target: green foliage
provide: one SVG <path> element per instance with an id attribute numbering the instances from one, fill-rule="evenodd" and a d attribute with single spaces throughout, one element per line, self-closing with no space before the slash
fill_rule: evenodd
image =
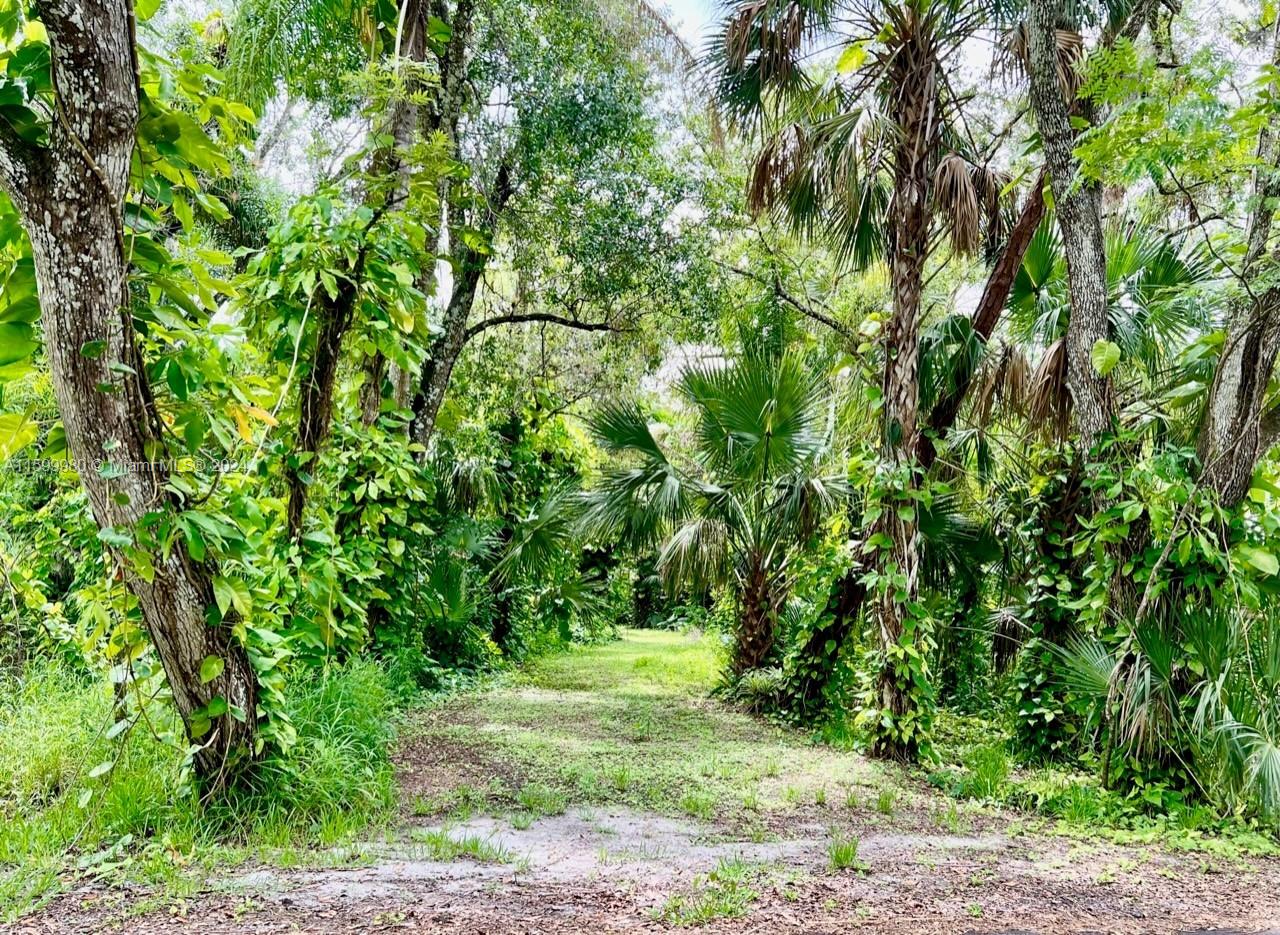
<path id="1" fill-rule="evenodd" d="M 350 837 L 388 816 L 394 802 L 393 777 L 387 753 L 392 714 L 391 697 L 381 670 L 369 662 L 356 662 L 320 673 L 290 692 L 287 712 L 299 736 L 288 752 L 267 757 L 250 787 L 207 807 L 183 780 L 184 746 L 175 716 L 158 702 L 121 685 L 132 715 L 118 721 L 118 702 L 107 685 L 55 664 L 36 664 L 20 679 L 0 684 L 0 807 L 7 816 L 0 843 L 0 918 L 10 918 L 47 899 L 78 874 L 141 879 L 192 872 L 202 865 L 249 851 L 314 840 L 323 833 Z M 61 869 L 69 859 L 74 869 L 68 879 Z"/>

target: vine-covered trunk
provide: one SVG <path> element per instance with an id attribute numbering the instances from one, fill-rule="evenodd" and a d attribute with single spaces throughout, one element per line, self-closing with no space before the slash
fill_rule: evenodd
<path id="1" fill-rule="evenodd" d="M 20 210 L 33 248 L 46 352 L 67 442 L 98 526 L 130 539 L 139 551 L 133 557 L 114 549 L 125 582 L 135 598 L 191 741 L 200 746 L 194 766 L 210 791 L 222 786 L 252 749 L 257 720 L 257 681 L 245 652 L 225 621 L 212 623 L 214 565 L 194 561 L 181 543 L 163 551 L 139 526 L 161 522 L 178 508 L 167 488 L 166 452 L 133 325 L 122 214 L 139 111 L 129 4 L 124 0 L 106 0 L 91 4 L 56 2 L 43 4 L 40 11 L 50 38 L 54 76 L 63 118 L 51 123 L 47 147 L 28 148 L 5 138 L 6 190 Z M 223 660 L 222 673 L 205 683 L 200 669 L 209 656 Z M 225 700 L 229 713 L 209 720 L 203 716 L 212 700 Z"/>
<path id="2" fill-rule="evenodd" d="M 834 585 L 820 623 L 812 629 L 798 651 L 793 651 L 793 669 L 790 673 L 789 703 L 794 710 L 808 717 L 818 715 L 826 704 L 826 689 L 833 679 L 845 644 L 854 627 L 866 598 L 865 569 L 856 564 Z"/>
<path id="3" fill-rule="evenodd" d="M 919 325 L 924 265 L 929 245 L 930 161 L 935 155 L 939 131 L 937 61 L 927 27 L 919 27 L 899 52 L 894 115 L 899 135 L 894 157 L 894 188 L 891 202 L 890 263 L 892 314 L 886 326 L 884 341 L 885 360 L 882 385 L 883 459 L 895 488 L 904 482 L 909 489 L 918 483 Z M 875 529 L 888 540 L 875 554 L 880 581 L 871 612 L 883 658 L 876 682 L 879 710 L 872 754 L 907 760 L 915 755 L 917 743 L 914 734 L 906 734 L 899 728 L 919 702 L 911 692 L 910 678 L 904 678 L 899 647 L 908 636 L 907 617 L 917 597 L 920 540 L 914 510 L 894 499 L 881 504 L 883 511 Z M 885 713 L 891 717 L 891 726 L 885 726 Z"/>
<path id="4" fill-rule="evenodd" d="M 1269 109 L 1269 118 L 1259 132 L 1258 163 L 1253 182 L 1253 211 L 1249 223 L 1242 279 L 1253 285 L 1238 300 L 1228 323 L 1227 333 L 1210 390 L 1198 446 L 1203 482 L 1216 493 L 1223 506 L 1231 507 L 1241 502 L 1248 492 L 1256 465 L 1271 440 L 1262 430 L 1261 417 L 1269 383 L 1280 346 L 1280 287 L 1259 280 L 1274 277 L 1274 265 L 1280 258 L 1270 245 L 1276 200 L 1280 197 L 1280 116 Z M 1273 27 L 1272 67 L 1280 67 L 1280 20 Z"/>
<path id="5" fill-rule="evenodd" d="M 1115 413 L 1114 393 L 1110 378 L 1099 373 L 1092 362 L 1095 343 L 1109 339 L 1108 300 L 1105 251 L 1101 217 L 1101 187 L 1079 177 L 1079 165 L 1074 155 L 1075 132 L 1072 126 L 1066 91 L 1060 79 L 1058 29 L 1068 12 L 1062 0 L 1031 0 L 1029 14 L 1029 61 L 1031 106 L 1044 150 L 1067 267 L 1071 308 L 1066 339 L 1067 377 L 1075 418 L 1087 448 L 1112 426 Z"/>

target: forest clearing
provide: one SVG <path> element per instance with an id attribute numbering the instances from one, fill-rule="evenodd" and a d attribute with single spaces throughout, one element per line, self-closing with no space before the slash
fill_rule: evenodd
<path id="1" fill-rule="evenodd" d="M 242 864 L 190 869 L 180 878 L 118 891 L 93 884 L 71 891 L 17 927 L 19 931 L 245 932 L 511 931 L 515 932 L 660 931 L 679 925 L 706 925 L 708 931 L 1045 932 L 1133 932 L 1272 931 L 1280 921 L 1280 863 L 1187 838 L 1176 847 L 1152 847 L 1142 834 L 1093 841 L 1090 826 L 949 797 L 925 782 L 854 754 L 816 746 L 794 731 L 770 727 L 706 699 L 716 673 L 714 651 L 697 635 L 632 630 L 616 641 L 544 660 L 520 677 L 409 716 L 395 755 L 399 801 L 380 838 L 281 858 L 267 849 Z"/>
<path id="2" fill-rule="evenodd" d="M 1280 928 L 1280 10 L 1272 0 L 639 0 L 0 0 L 0 929 L 27 932 L 657 931 L 939 933 L 1278 933 Z"/>

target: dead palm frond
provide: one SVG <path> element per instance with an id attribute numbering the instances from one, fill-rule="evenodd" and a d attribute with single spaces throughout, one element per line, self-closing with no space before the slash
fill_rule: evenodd
<path id="1" fill-rule="evenodd" d="M 1070 425 L 1071 399 L 1067 383 L 1067 360 L 1065 339 L 1060 338 L 1052 343 L 1045 351 L 1031 379 L 1027 403 L 1027 413 L 1033 427 L 1060 441 L 1067 438 Z"/>
<path id="2" fill-rule="evenodd" d="M 971 166 L 964 158 L 955 153 L 949 153 L 940 159 L 934 173 L 933 186 L 935 202 L 941 211 L 950 234 L 952 249 L 961 254 L 972 254 L 980 245 L 980 230 L 983 213 Z"/>

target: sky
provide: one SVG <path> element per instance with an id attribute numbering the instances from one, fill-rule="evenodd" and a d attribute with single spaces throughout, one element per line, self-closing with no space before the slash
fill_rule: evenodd
<path id="1" fill-rule="evenodd" d="M 714 11 L 719 4 L 712 0 L 668 0 L 657 5 L 661 9 L 665 9 L 669 23 L 685 40 L 695 52 L 699 51 L 703 43 L 705 29 L 713 17 Z"/>

